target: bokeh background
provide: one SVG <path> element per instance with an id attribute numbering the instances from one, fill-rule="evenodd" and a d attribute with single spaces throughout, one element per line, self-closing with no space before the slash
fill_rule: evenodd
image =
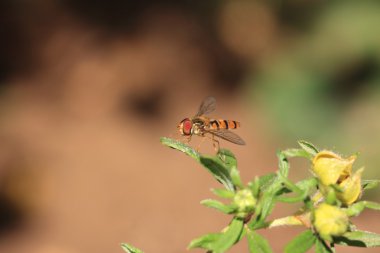
<path id="1" fill-rule="evenodd" d="M 322 148 L 327 148 L 344 154 L 361 153 L 354 167 L 366 166 L 364 178 L 379 178 L 380 146 L 380 5 L 378 1 L 274 0 L 267 1 L 219 0 L 112 1 L 88 0 L 77 1 L 71 0 L 2 0 L 0 7 L 0 252 L 13 253 L 113 253 L 122 252 L 119 243 L 128 242 L 148 252 L 184 252 L 190 240 L 204 233 L 221 230 L 228 222 L 228 218 L 199 204 L 200 200 L 211 197 L 210 188 L 219 186 L 211 176 L 190 158 L 159 144 L 160 136 L 178 137 L 176 126 L 179 121 L 194 114 L 203 98 L 211 94 L 217 98 L 219 108 L 212 116 L 242 121 L 242 128 L 236 131 L 248 142 L 244 147 L 222 142 L 223 147 L 229 148 L 236 154 L 244 182 L 276 169 L 276 150 L 296 146 L 296 140 L 305 139 Z M 270 241 L 275 252 L 281 252 L 286 242 L 303 228 L 281 228 L 262 232 Z M 379 214 L 366 210 L 363 216 L 354 220 L 359 228 L 380 233 Z M 294 160 L 290 178 L 296 180 L 309 175 L 307 162 Z M 284 205 L 274 215 L 288 214 L 295 208 Z M 342 252 L 379 252 L 375 250 L 338 248 Z M 206 141 L 201 146 L 201 152 L 213 152 L 212 144 Z M 379 191 L 372 190 L 364 197 L 379 201 Z M 243 244 L 233 248 L 230 252 L 248 252 Z M 201 140 L 193 137 L 192 145 L 196 146 Z"/>

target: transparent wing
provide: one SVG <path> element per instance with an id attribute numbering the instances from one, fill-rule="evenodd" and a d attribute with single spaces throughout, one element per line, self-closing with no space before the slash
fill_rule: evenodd
<path id="1" fill-rule="evenodd" d="M 226 129 L 221 129 L 217 130 L 208 130 L 206 131 L 214 135 L 223 139 L 231 142 L 235 144 L 241 145 L 245 145 L 246 144 L 244 140 L 241 137 L 234 133 Z"/>
<path id="2" fill-rule="evenodd" d="M 197 113 L 195 116 L 196 117 L 206 114 L 208 114 L 210 113 L 216 109 L 216 99 L 213 97 L 206 97 L 201 104 Z"/>

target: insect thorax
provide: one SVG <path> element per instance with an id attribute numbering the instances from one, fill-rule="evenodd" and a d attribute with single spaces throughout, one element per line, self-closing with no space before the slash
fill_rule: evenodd
<path id="1" fill-rule="evenodd" d="M 194 118 L 193 121 L 193 134 L 202 136 L 204 135 L 205 121 L 203 119 L 199 118 Z"/>

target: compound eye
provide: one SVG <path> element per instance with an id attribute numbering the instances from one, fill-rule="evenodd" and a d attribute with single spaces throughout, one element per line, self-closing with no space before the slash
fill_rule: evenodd
<path id="1" fill-rule="evenodd" d="M 184 134 L 189 135 L 191 134 L 192 127 L 192 123 L 191 120 L 187 119 L 186 118 L 183 122 L 183 130 Z"/>

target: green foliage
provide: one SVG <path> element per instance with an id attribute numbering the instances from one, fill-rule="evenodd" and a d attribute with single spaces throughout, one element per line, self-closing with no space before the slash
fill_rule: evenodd
<path id="1" fill-rule="evenodd" d="M 288 253 L 304 253 L 314 246 L 317 253 L 326 253 L 335 252 L 334 244 L 361 247 L 380 247 L 380 235 L 369 232 L 356 230 L 355 226 L 349 221 L 349 217 L 360 215 L 365 208 L 380 210 L 380 204 L 368 201 L 358 201 L 358 199 L 352 203 L 342 203 L 338 197 L 347 191 L 347 186 L 342 186 L 338 184 L 322 185 L 318 177 L 314 175 L 294 183 L 288 178 L 290 171 L 289 158 L 297 157 L 305 158 L 314 163 L 320 151 L 314 145 L 305 141 L 299 141 L 300 149 L 289 149 L 277 152 L 278 164 L 278 172 L 256 177 L 245 185 L 241 180 L 236 158 L 232 152 L 226 149 L 220 149 L 216 155 L 212 156 L 199 153 L 190 147 L 180 142 L 167 138 L 161 138 L 162 144 L 185 153 L 205 168 L 224 188 L 212 189 L 213 193 L 228 203 L 212 199 L 202 200 L 201 204 L 231 216 L 231 223 L 220 232 L 206 234 L 191 241 L 188 248 L 201 248 L 214 253 L 224 253 L 245 236 L 247 237 L 249 253 L 268 253 L 273 252 L 267 240 L 257 232 L 258 230 L 285 226 L 305 226 L 306 230 L 297 236 L 286 245 L 284 252 Z M 283 202 L 291 204 L 303 205 L 291 215 L 270 220 L 268 218 L 278 202 Z M 356 180 L 351 184 L 357 183 L 361 189 L 360 197 L 364 191 L 378 186 L 379 180 Z M 140 253 L 143 252 L 127 244 L 122 244 L 123 249 L 130 253 Z M 320 163 L 324 166 L 335 163 L 337 159 L 332 155 L 332 161 Z M 344 179 L 350 179 L 351 174 L 344 174 Z"/>
<path id="2" fill-rule="evenodd" d="M 201 201 L 201 204 L 211 208 L 213 208 L 222 212 L 226 214 L 230 214 L 235 212 L 237 208 L 237 206 L 232 204 L 228 205 L 226 205 L 216 200 L 211 199 L 208 199 Z"/>
<path id="3" fill-rule="evenodd" d="M 378 234 L 365 231 L 361 231 L 357 230 L 356 231 L 348 232 L 343 235 L 339 237 L 336 237 L 334 242 L 337 244 L 348 246 L 363 247 L 367 247 L 365 248 L 372 247 L 379 247 L 380 245 L 380 235 Z"/>
<path id="4" fill-rule="evenodd" d="M 362 180 L 362 187 L 365 191 L 366 190 L 372 189 L 378 186 L 380 181 L 380 180 Z"/>
<path id="5" fill-rule="evenodd" d="M 271 253 L 272 251 L 267 240 L 262 236 L 255 231 L 254 230 L 250 230 L 247 234 L 247 235 L 249 250 L 250 253 Z"/>
<path id="6" fill-rule="evenodd" d="M 241 239 L 241 235 L 243 231 L 243 227 L 244 221 L 238 218 L 234 218 L 226 229 L 222 233 L 217 233 L 207 234 L 203 236 L 193 240 L 188 247 L 189 249 L 196 248 L 201 248 L 206 249 L 215 253 L 224 252 Z"/>
<path id="7" fill-rule="evenodd" d="M 289 242 L 285 248 L 285 253 L 303 253 L 308 251 L 314 244 L 316 240 L 316 238 L 311 230 L 306 230 L 297 236 L 291 241 Z"/>
<path id="8" fill-rule="evenodd" d="M 121 246 L 124 251 L 128 253 L 142 253 L 144 252 L 128 244 L 124 243 L 122 243 Z"/>
<path id="9" fill-rule="evenodd" d="M 230 248 L 232 246 L 241 238 L 240 236 L 242 232 L 244 223 L 242 219 L 236 218 L 234 218 L 231 222 L 226 231 L 223 232 L 220 238 L 219 237 L 212 246 L 214 246 L 209 250 L 211 250 L 216 253 L 219 253 L 224 252 Z"/>
<path id="10" fill-rule="evenodd" d="M 303 150 L 308 153 L 310 157 L 314 157 L 319 151 L 314 145 L 306 141 L 302 140 L 301 140 L 299 141 L 298 142 L 298 143 Z"/>
<path id="11" fill-rule="evenodd" d="M 235 194 L 232 191 L 224 189 L 212 189 L 212 192 L 219 197 L 224 198 L 228 198 L 226 199 L 233 198 Z"/>
<path id="12" fill-rule="evenodd" d="M 208 169 L 211 174 L 230 191 L 234 191 L 235 187 L 232 181 L 231 175 L 229 171 L 229 168 L 225 166 L 219 157 L 207 156 L 201 156 L 200 159 L 200 163 L 207 169 Z"/>
<path id="13" fill-rule="evenodd" d="M 380 204 L 378 203 L 367 201 L 361 201 L 352 205 L 346 209 L 348 216 L 356 216 L 360 215 L 362 211 L 366 208 L 376 210 L 380 210 Z"/>
<path id="14" fill-rule="evenodd" d="M 188 249 L 201 248 L 208 250 L 212 250 L 216 241 L 217 241 L 221 238 L 222 234 L 220 233 L 210 233 L 195 239 L 191 241 L 188 247 Z"/>
<path id="15" fill-rule="evenodd" d="M 332 249 L 328 246 L 326 244 L 324 241 L 318 238 L 315 242 L 315 252 L 318 253 L 333 253 Z"/>
<path id="16" fill-rule="evenodd" d="M 179 141 L 171 139 L 166 137 L 162 137 L 160 140 L 162 144 L 174 149 L 184 152 L 184 153 L 198 161 L 199 161 L 200 155 L 199 153 L 192 148 Z"/>

